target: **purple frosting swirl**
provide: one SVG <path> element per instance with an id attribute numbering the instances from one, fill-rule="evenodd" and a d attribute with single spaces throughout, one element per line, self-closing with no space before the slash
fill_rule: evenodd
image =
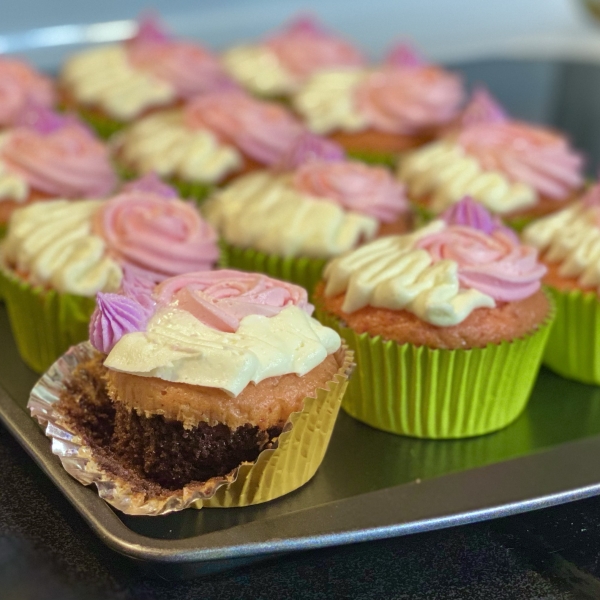
<path id="1" fill-rule="evenodd" d="M 303 133 L 297 139 L 291 148 L 289 152 L 284 155 L 276 168 L 280 171 L 292 171 L 307 162 L 318 160 L 318 161 L 331 162 L 340 161 L 345 159 L 345 152 L 342 146 L 333 141 L 311 133 Z"/>
<path id="2" fill-rule="evenodd" d="M 144 330 L 152 313 L 133 298 L 113 293 L 98 293 L 96 299 L 96 307 L 90 321 L 89 330 L 89 339 L 93 347 L 103 353 L 108 354 L 121 337 L 126 334 Z"/>
<path id="3" fill-rule="evenodd" d="M 426 63 L 414 47 L 409 44 L 404 42 L 400 42 L 391 47 L 384 60 L 384 64 L 393 67 L 418 67 L 422 66 Z"/>
<path id="4" fill-rule="evenodd" d="M 470 100 L 463 112 L 460 118 L 461 124 L 465 126 L 481 123 L 496 123 L 508 121 L 508 115 L 504 109 L 483 86 L 479 86 L 473 92 Z"/>
<path id="5" fill-rule="evenodd" d="M 15 122 L 15 126 L 26 127 L 32 129 L 42 135 L 47 135 L 65 127 L 71 125 L 77 125 L 89 131 L 89 129 L 73 115 L 67 115 L 58 113 L 47 107 L 31 104 L 22 110 Z"/>
<path id="6" fill-rule="evenodd" d="M 171 36 L 166 32 L 159 19 L 154 14 L 146 14 L 138 22 L 138 29 L 136 34 L 133 39 L 136 41 L 158 43 L 163 43 L 171 40 Z"/>
<path id="7" fill-rule="evenodd" d="M 143 192 L 152 193 L 167 198 L 177 198 L 178 194 L 175 189 L 162 181 L 155 172 L 151 172 L 143 176 L 124 185 L 121 192 Z"/>

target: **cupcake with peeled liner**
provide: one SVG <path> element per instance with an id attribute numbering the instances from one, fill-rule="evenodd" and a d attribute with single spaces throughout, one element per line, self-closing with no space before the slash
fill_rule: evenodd
<path id="1" fill-rule="evenodd" d="M 304 83 L 314 74 L 324 70 L 334 69 L 359 68 L 365 66 L 365 59 L 360 51 L 347 41 L 328 31 L 311 17 L 298 17 L 281 31 L 267 37 L 258 43 L 237 45 L 225 52 L 222 57 L 222 63 L 229 74 L 249 92 L 260 97 L 286 99 L 299 90 Z"/>
<path id="2" fill-rule="evenodd" d="M 402 188 L 385 168 L 347 159 L 342 148 L 329 140 L 308 134 L 301 137 L 276 169 L 259 171 L 238 178 L 218 192 L 204 205 L 203 213 L 221 235 L 224 264 L 244 270 L 261 272 L 302 285 L 311 293 L 327 261 L 378 236 L 407 231 L 411 224 L 411 214 Z"/>
<path id="3" fill-rule="evenodd" d="M 223 70 L 217 57 L 198 44 L 173 39 L 154 18 L 145 18 L 140 21 L 136 35 L 130 40 L 122 44 L 102 46 L 86 50 L 69 58 L 64 65 L 59 77 L 62 102 L 65 108 L 76 111 L 97 130 L 102 137 L 108 137 L 129 123 L 158 108 L 175 106 L 183 101 L 212 90 L 235 87 L 234 83 Z"/>
<path id="4" fill-rule="evenodd" d="M 544 363 L 553 370 L 564 377 L 596 385 L 600 384 L 600 313 L 600 207 L 600 186 L 596 183 L 581 199 L 560 211 L 535 221 L 523 230 L 523 239 L 539 250 L 542 262 L 548 267 L 544 282 L 554 297 L 557 307 L 556 321 L 552 329 L 544 355 Z"/>
<path id="5" fill-rule="evenodd" d="M 65 116 L 38 106 L 30 106 L 22 111 L 14 126 L 6 129 L 0 134 L 0 227 L 4 226 L 15 209 L 33 203 L 52 199 L 99 198 L 106 196 L 114 190 L 118 180 L 107 149 L 88 128 L 71 116 Z"/>
<path id="6" fill-rule="evenodd" d="M 274 103 L 256 99 L 240 91 L 226 90 L 203 94 L 179 108 L 157 112 L 141 119 L 121 133 L 114 142 L 116 159 L 128 174 L 137 175 L 152 171 L 158 173 L 164 180 L 177 187 L 184 196 L 190 196 L 199 201 L 203 200 L 214 186 L 242 174 L 279 163 L 305 129 L 287 109 Z"/>
<path id="7" fill-rule="evenodd" d="M 43 372 L 70 346 L 86 339 L 89 319 L 95 306 L 95 295 L 99 292 L 113 292 L 138 287 L 138 278 L 156 281 L 191 270 L 212 269 L 219 256 L 216 233 L 201 217 L 193 205 L 176 199 L 174 190 L 157 181 L 147 178 L 131 185 L 121 193 L 107 200 L 56 200 L 37 203 L 16 210 L 9 221 L 7 235 L 0 247 L 0 291 L 5 301 L 12 330 L 22 359 L 36 372 Z"/>
<path id="8" fill-rule="evenodd" d="M 21 120 L 23 112 L 29 109 L 32 105 L 50 109 L 56 104 L 56 95 L 53 84 L 50 78 L 38 72 L 23 60 L 4 57 L 0 57 L 0 131 L 5 128 L 15 126 Z"/>
<path id="9" fill-rule="evenodd" d="M 352 355 L 342 343 L 338 334 L 314 320 L 305 289 L 261 275 L 227 270 L 190 273 L 168 279 L 158 285 L 139 289 L 137 295 L 100 294 L 90 325 L 90 342 L 74 347 L 44 376 L 33 391 L 29 405 L 33 415 L 53 425 L 47 435 L 65 435 L 73 444 L 61 458 L 66 469 L 84 484 L 96 483 L 101 497 L 120 510 L 132 514 L 156 515 L 185 508 L 244 506 L 269 501 L 304 485 L 315 473 L 324 456 L 352 367 Z"/>
<path id="10" fill-rule="evenodd" d="M 392 49 L 383 65 L 376 68 L 343 69 L 324 71 L 313 76 L 293 98 L 293 106 L 304 119 L 309 129 L 315 133 L 327 136 L 339 143 L 352 155 L 367 162 L 380 163 L 391 166 L 396 164 L 399 153 L 421 145 L 432 139 L 457 116 L 464 97 L 464 90 L 459 76 L 422 60 L 410 47 L 400 44 Z"/>
<path id="11" fill-rule="evenodd" d="M 315 299 L 321 322 L 337 329 L 357 355 L 358 371 L 350 386 L 342 407 L 352 416 L 376 428 L 402 435 L 436 439 L 470 437 L 501 429 L 516 419 L 524 409 L 536 377 L 554 313 L 552 301 L 539 287 L 546 268 L 538 261 L 536 249 L 521 244 L 514 233 L 494 220 L 484 208 L 467 199 L 441 218 L 410 234 L 382 238 L 330 261 L 324 272 L 324 282 L 317 287 Z"/>
<path id="12" fill-rule="evenodd" d="M 473 97 L 458 121 L 443 137 L 404 155 L 398 167 L 398 178 L 406 184 L 409 198 L 430 217 L 439 214 L 466 195 L 471 196 L 518 230 L 533 219 L 561 209 L 576 198 L 583 188 L 582 157 L 569 144 L 564 135 L 544 127 L 510 118 L 501 107 L 484 89 L 474 91 Z"/>

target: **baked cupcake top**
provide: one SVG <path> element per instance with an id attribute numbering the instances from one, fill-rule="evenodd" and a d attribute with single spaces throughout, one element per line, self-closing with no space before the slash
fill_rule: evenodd
<path id="1" fill-rule="evenodd" d="M 234 86 L 233 82 L 224 72 L 217 58 L 207 50 L 198 44 L 174 39 L 163 30 L 159 23 L 152 19 L 143 19 L 139 24 L 137 35 L 124 44 L 104 46 L 87 50 L 72 57 L 66 62 L 61 74 L 61 80 L 67 94 L 77 103 L 94 106 L 118 121 L 130 121 L 152 107 L 168 105 L 179 99 L 185 99 L 207 91 Z"/>
<path id="2" fill-rule="evenodd" d="M 334 331 L 321 325 L 311 317 L 313 307 L 308 303 L 306 290 L 295 285 L 272 279 L 264 275 L 228 270 L 192 273 L 171 278 L 157 285 L 139 285 L 135 290 L 118 294 L 98 294 L 96 310 L 90 324 L 90 342 L 100 351 L 108 354 L 104 364 L 112 370 L 170 381 L 217 388 L 236 396 L 251 382 L 255 384 L 265 379 L 292 373 L 303 376 L 340 348 L 341 340 Z"/>
<path id="3" fill-rule="evenodd" d="M 319 258 L 329 258 L 354 248 L 362 242 L 374 238 L 381 224 L 398 220 L 408 209 L 404 191 L 385 168 L 369 166 L 359 162 L 345 159 L 343 150 L 331 141 L 308 135 L 301 137 L 277 169 L 256 172 L 239 178 L 217 193 L 205 206 L 205 214 L 228 243 L 241 247 L 254 249 L 287 257 L 305 256 Z"/>
<path id="4" fill-rule="evenodd" d="M 468 193 L 496 214 L 506 214 L 532 207 L 543 197 L 556 201 L 557 207 L 583 185 L 582 158 L 569 144 L 565 136 L 541 126 L 527 123 L 510 118 L 496 101 L 483 89 L 477 89 L 456 126 L 444 137 L 409 153 L 401 160 L 398 173 L 401 180 L 407 184 L 410 197 L 418 198 L 429 197 L 428 206 L 437 214 Z"/>
<path id="5" fill-rule="evenodd" d="M 16 124 L 24 111 L 32 106 L 50 108 L 56 103 L 56 97 L 52 82 L 50 78 L 39 73 L 24 61 L 0 56 L 0 127 L 12 126 Z"/>
<path id="6" fill-rule="evenodd" d="M 464 94 L 460 77 L 437 66 L 426 63 L 405 45 L 400 45 L 391 50 L 383 65 L 374 69 L 361 68 L 328 70 L 318 73 L 311 78 L 294 97 L 293 102 L 296 109 L 304 118 L 309 128 L 316 133 L 327 134 L 335 131 L 358 132 L 370 129 L 392 134 L 411 135 L 434 129 L 448 122 L 455 117 L 463 100 Z"/>
<path id="7" fill-rule="evenodd" d="M 74 117 L 62 115 L 41 107 L 29 107 L 21 113 L 15 125 L 0 133 L 0 203 L 4 200 L 23 202 L 27 200 L 32 192 L 45 197 L 78 198 L 107 196 L 117 185 L 117 178 L 111 163 L 107 147 L 99 141 L 89 129 Z"/>
<path id="8" fill-rule="evenodd" d="M 342 309 L 345 313 L 352 313 L 366 306 L 409 311 L 423 321 L 442 327 L 453 326 L 463 321 L 476 309 L 482 307 L 493 308 L 498 304 L 521 300 L 534 294 L 540 287 L 540 281 L 547 269 L 537 261 L 537 249 L 521 244 L 514 233 L 492 219 L 487 211 L 468 199 L 445 216 L 410 234 L 382 238 L 331 261 L 324 271 L 325 286 L 324 295 L 329 297 L 345 294 Z"/>
<path id="9" fill-rule="evenodd" d="M 7 235 L 1 247 L 3 264 L 25 278 L 32 284 L 51 288 L 64 293 L 92 296 L 101 291 L 115 292 L 120 288 L 125 270 L 140 273 L 156 281 L 187 271 L 213 268 L 218 256 L 217 236 L 215 232 L 200 216 L 192 204 L 176 199 L 174 191 L 154 178 L 149 177 L 129 185 L 121 193 L 106 200 L 84 200 L 76 201 L 58 200 L 36 203 L 16 210 L 9 221 Z"/>
<path id="10" fill-rule="evenodd" d="M 281 31 L 268 37 L 263 41 L 253 44 L 238 45 L 225 52 L 222 59 L 223 64 L 231 76 L 252 93 L 265 96 L 289 95 L 295 91 L 313 74 L 326 69 L 338 68 L 361 67 L 365 62 L 362 53 L 351 44 L 326 30 L 312 18 L 300 17 L 293 21 Z"/>
<path id="11" fill-rule="evenodd" d="M 298 120 L 285 108 L 276 104 L 258 100 L 240 91 L 225 90 L 203 94 L 188 102 L 183 108 L 158 112 L 141 119 L 121 134 L 117 142 L 118 152 L 125 163 L 142 172 L 153 170 L 164 176 L 209 182 L 219 181 L 242 166 L 245 158 L 268 166 L 280 162 L 304 129 Z"/>
<path id="12" fill-rule="evenodd" d="M 544 262 L 557 265 L 557 275 L 562 278 L 575 280 L 581 288 L 596 288 L 600 294 L 600 184 L 595 184 L 580 201 L 573 203 L 566 208 L 536 221 L 524 229 L 523 237 L 526 242 L 539 249 L 542 255 Z"/>

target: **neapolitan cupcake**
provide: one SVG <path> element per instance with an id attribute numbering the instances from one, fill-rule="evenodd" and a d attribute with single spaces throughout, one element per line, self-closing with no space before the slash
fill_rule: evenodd
<path id="1" fill-rule="evenodd" d="M 56 96 L 52 81 L 49 77 L 39 73 L 22 60 L 0 56 L 0 130 L 16 125 L 20 120 L 24 111 L 34 106 L 51 109 L 56 102 Z"/>
<path id="2" fill-rule="evenodd" d="M 400 45 L 391 50 L 383 66 L 373 69 L 344 69 L 324 71 L 313 76 L 294 97 L 293 105 L 313 132 L 328 136 L 338 142 L 352 155 L 365 161 L 394 165 L 400 152 L 420 145 L 435 137 L 440 129 L 456 117 L 464 98 L 464 92 L 460 77 L 437 66 L 426 63 L 405 45 Z"/>
<path id="3" fill-rule="evenodd" d="M 544 363 L 562 376 L 587 383 L 600 384 L 600 301 L 598 296 L 600 288 L 600 185 L 596 184 L 581 200 L 558 212 L 535 221 L 522 231 L 525 241 L 539 249 L 542 260 L 549 270 L 543 280 L 554 296 L 557 306 L 557 316 L 549 338 L 544 357 Z"/>
<path id="4" fill-rule="evenodd" d="M 358 372 L 350 386 L 343 407 L 352 416 L 376 428 L 404 435 L 427 438 L 459 438 L 479 435 L 505 427 L 522 413 L 534 383 L 553 316 L 553 304 L 539 287 L 546 268 L 538 262 L 536 249 L 520 244 L 514 232 L 494 221 L 485 209 L 469 200 L 456 206 L 444 217 L 410 234 L 383 238 L 329 262 L 315 296 L 322 323 L 335 327 L 357 354 Z"/>
<path id="5" fill-rule="evenodd" d="M 259 171 L 239 178 L 215 194 L 204 206 L 204 214 L 221 234 L 225 265 L 245 270 L 263 272 L 301 285 L 311 292 L 319 279 L 326 261 L 378 236 L 407 231 L 411 224 L 411 214 L 402 188 L 387 169 L 346 159 L 342 148 L 329 140 L 308 134 L 298 139 L 291 151 L 276 169 Z"/>
<path id="6" fill-rule="evenodd" d="M 80 53 L 72 57 L 66 62 L 60 75 L 60 83 L 64 107 L 75 110 L 104 137 L 109 136 L 126 124 L 156 108 L 171 106 L 205 92 L 225 88 L 235 87 L 233 81 L 226 75 L 215 56 L 198 44 L 171 39 L 153 19 L 145 19 L 140 22 L 137 35 L 124 44 L 98 47 Z"/>
<path id="7" fill-rule="evenodd" d="M 521 228 L 533 218 L 561 209 L 579 193 L 583 185 L 582 156 L 571 148 L 565 136 L 539 125 L 531 124 L 510 118 L 491 96 L 483 89 L 478 89 L 456 125 L 442 138 L 403 156 L 398 169 L 399 179 L 406 184 L 410 199 L 431 215 L 439 214 L 466 195 L 470 195 L 516 228 Z"/>
<path id="8" fill-rule="evenodd" d="M 313 75 L 321 71 L 336 68 L 358 68 L 365 65 L 365 60 L 361 52 L 350 43 L 327 31 L 311 18 L 301 17 L 293 21 L 281 31 L 258 43 L 238 45 L 225 52 L 222 58 L 223 65 L 230 75 L 248 91 L 258 96 L 270 98 L 287 98 L 296 91 Z"/>
<path id="9" fill-rule="evenodd" d="M 71 116 L 64 116 L 45 108 L 31 107 L 22 112 L 16 124 L 0 133 L 0 227 L 4 226 L 14 210 L 26 204 L 54 198 L 98 198 L 108 195 L 117 186 L 117 178 L 111 162 L 108 150 L 93 134 L 88 128 Z"/>
<path id="10" fill-rule="evenodd" d="M 190 101 L 180 108 L 157 112 L 141 119 L 121 133 L 115 141 L 115 155 L 126 173 L 136 175 L 153 171 L 180 190 L 183 196 L 190 196 L 199 201 L 204 199 L 213 186 L 239 174 L 279 163 L 305 129 L 287 109 L 274 103 L 258 100 L 240 91 L 225 90 L 204 94 Z"/>
<path id="11" fill-rule="evenodd" d="M 61 458 L 66 469 L 83 484 L 96 483 L 101 496 L 118 509 L 131 514 L 156 515 L 187 508 L 244 506 L 272 500 L 301 486 L 312 477 L 323 459 L 352 366 L 352 354 L 342 345 L 338 334 L 310 317 L 313 309 L 303 288 L 255 274 L 227 270 L 193 273 L 171 278 L 136 295 L 100 294 L 90 326 L 90 342 L 71 349 L 38 383 L 28 404 L 33 416 L 53 425 L 46 433 L 63 439 Z"/>
<path id="12" fill-rule="evenodd" d="M 19 351 L 24 361 L 37 372 L 44 372 L 70 345 L 86 340 L 88 322 L 95 305 L 94 296 L 99 292 L 130 291 L 138 286 L 138 278 L 157 281 L 182 272 L 212 268 L 218 258 L 217 236 L 213 229 L 201 219 L 193 205 L 175 198 L 175 191 L 159 182 L 145 179 L 108 200 L 56 200 L 38 203 L 16 210 L 9 221 L 7 235 L 0 248 L 0 286 Z"/>

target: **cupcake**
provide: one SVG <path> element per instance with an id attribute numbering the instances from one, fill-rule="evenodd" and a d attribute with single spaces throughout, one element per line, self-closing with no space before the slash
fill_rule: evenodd
<path id="1" fill-rule="evenodd" d="M 317 287 L 315 298 L 322 323 L 335 327 L 355 351 L 359 368 L 343 406 L 350 415 L 376 428 L 404 435 L 426 438 L 459 438 L 479 435 L 505 427 L 522 413 L 534 384 L 553 315 L 552 302 L 539 287 L 546 270 L 533 247 L 522 245 L 512 231 L 494 221 L 484 208 L 468 200 L 439 219 L 410 234 L 382 238 L 331 261 L 324 272 L 324 282 Z"/>
<path id="2" fill-rule="evenodd" d="M 115 151 L 118 162 L 127 174 L 134 175 L 155 171 L 164 179 L 177 187 L 184 196 L 191 196 L 200 201 L 204 199 L 213 186 L 239 174 L 279 163 L 305 128 L 287 109 L 276 104 L 255 99 L 239 91 L 226 90 L 204 94 L 175 109 L 159 111 L 141 119 L 121 133 L 115 141 Z"/>
<path id="3" fill-rule="evenodd" d="M 537 220 L 523 230 L 523 240 L 539 249 L 542 261 L 548 268 L 544 281 L 554 296 L 557 306 L 556 322 L 552 328 L 544 356 L 544 363 L 562 376 L 587 383 L 600 384 L 600 305 L 598 294 L 600 290 L 600 185 L 596 184 L 582 199 L 555 213 Z"/>
<path id="4" fill-rule="evenodd" d="M 430 214 L 437 215 L 468 193 L 493 213 L 501 216 L 514 227 L 521 228 L 532 219 L 561 209 L 579 193 L 583 185 L 582 158 L 569 144 L 563 135 L 541 126 L 512 119 L 484 89 L 478 89 L 458 121 L 442 138 L 407 154 L 401 160 L 398 171 L 399 179 L 406 184 L 410 199 Z"/>
<path id="5" fill-rule="evenodd" d="M 23 112 L 33 106 L 38 106 L 44 108 L 52 108 L 56 101 L 55 91 L 51 79 L 39 73 L 24 61 L 0 56 L 0 130 L 16 125 L 19 121 Z"/>
<path id="6" fill-rule="evenodd" d="M 298 139 L 290 152 L 276 169 L 258 171 L 237 179 L 214 195 L 205 205 L 204 214 L 222 236 L 225 264 L 245 270 L 262 272 L 297 283 L 311 291 L 320 277 L 326 261 L 378 236 L 408 230 L 411 219 L 403 189 L 385 168 L 346 159 L 342 148 L 330 141 L 309 134 Z"/>
<path id="7" fill-rule="evenodd" d="M 459 76 L 425 62 L 410 48 L 400 44 L 390 52 L 384 64 L 377 68 L 334 69 L 315 74 L 293 98 L 293 105 L 313 132 L 331 137 L 353 155 L 363 160 L 391 165 L 395 164 L 398 153 L 422 144 L 434 137 L 440 129 L 456 117 L 464 96 L 463 87 Z"/>
<path id="8" fill-rule="evenodd" d="M 106 138 L 126 124 L 156 108 L 176 105 L 183 100 L 188 99 L 204 92 L 234 86 L 233 81 L 224 72 L 217 58 L 198 44 L 172 39 L 154 19 L 145 19 L 140 22 L 137 34 L 125 44 L 98 47 L 84 51 L 70 58 L 64 66 L 60 75 L 60 83 L 63 104 L 70 109 L 76 110 Z"/>
<path id="9" fill-rule="evenodd" d="M 94 298 L 97 292 L 135 291 L 140 278 L 156 281 L 191 270 L 211 269 L 219 257 L 215 231 L 203 221 L 193 206 L 176 198 L 173 190 L 147 179 L 107 200 L 53 201 L 36 203 L 16 210 L 9 221 L 7 235 L 0 248 L 0 290 L 5 300 L 12 328 L 21 357 L 34 371 L 43 372 L 71 345 L 86 340 L 88 322 L 95 305 Z"/>
<path id="10" fill-rule="evenodd" d="M 82 124 L 73 117 L 60 115 L 48 109 L 30 107 L 23 111 L 14 126 L 6 129 L 0 134 L 0 227 L 4 226 L 15 209 L 31 203 L 54 198 L 70 199 L 107 196 L 116 186 L 117 180 L 107 148 Z"/>
<path id="11" fill-rule="evenodd" d="M 47 435 L 58 435 L 78 446 L 62 456 L 63 464 L 72 475 L 87 484 L 95 481 L 101 495 L 116 508 L 131 514 L 160 514 L 193 506 L 240 506 L 268 501 L 294 490 L 311 479 L 324 456 L 351 368 L 351 353 L 342 345 L 339 335 L 311 318 L 312 307 L 303 288 L 255 274 L 227 270 L 193 273 L 170 278 L 138 295 L 99 294 L 97 307 L 90 324 L 90 342 L 74 348 L 38 383 L 29 403 L 33 415 L 53 424 Z"/>
<path id="12" fill-rule="evenodd" d="M 313 75 L 321 71 L 330 69 L 359 68 L 364 66 L 365 60 L 361 52 L 350 43 L 331 33 L 310 17 L 301 17 L 294 20 L 281 31 L 258 43 L 238 45 L 225 52 L 222 58 L 222 63 L 229 74 L 248 91 L 258 96 L 272 98 L 288 98 L 294 93 Z"/>

